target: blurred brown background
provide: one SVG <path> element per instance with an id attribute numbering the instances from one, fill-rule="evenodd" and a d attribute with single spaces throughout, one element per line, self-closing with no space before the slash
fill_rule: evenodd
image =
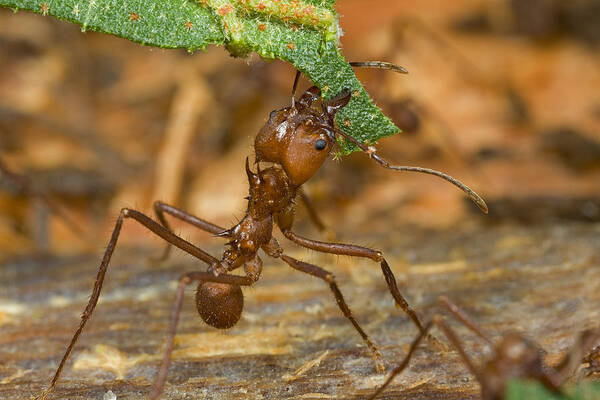
<path id="1" fill-rule="evenodd" d="M 431 176 L 395 173 L 381 169 L 361 153 L 329 162 L 306 186 L 323 218 L 339 240 L 369 245 L 397 255 L 401 276 L 407 279 L 406 266 L 421 262 L 438 262 L 450 268 L 465 255 L 456 249 L 476 237 L 488 239 L 469 248 L 483 266 L 499 247 L 486 247 L 488 243 L 514 236 L 525 238 L 509 255 L 521 262 L 518 249 L 529 251 L 553 240 L 585 248 L 565 251 L 566 263 L 572 250 L 584 255 L 584 272 L 594 274 L 598 268 L 600 205 L 600 1 L 592 0 L 569 1 L 535 0 L 380 1 L 340 0 L 343 51 L 348 60 L 385 60 L 405 66 L 411 74 L 404 76 L 384 71 L 360 70 L 356 73 L 376 102 L 406 132 L 380 141 L 378 148 L 388 159 L 400 164 L 425 166 L 448 172 L 473 188 L 489 202 L 490 215 L 484 216 L 454 187 Z M 230 225 L 243 215 L 247 185 L 243 168 L 245 157 L 252 153 L 252 140 L 271 110 L 288 104 L 294 69 L 283 62 L 266 62 L 254 56 L 244 60 L 231 58 L 221 47 L 189 55 L 186 51 L 149 48 L 95 32 L 81 33 L 79 27 L 37 15 L 0 9 L 0 157 L 11 169 L 30 180 L 32 187 L 50 197 L 86 235 L 79 235 L 68 229 L 63 219 L 50 212 L 39 199 L 0 175 L 0 270 L 0 324 L 17 338 L 22 329 L 8 304 L 25 304 L 51 287 L 58 291 L 62 272 L 51 268 L 53 283 L 41 280 L 32 287 L 21 273 L 23 259 L 40 280 L 45 260 L 52 254 L 68 257 L 90 254 L 78 289 L 84 296 L 120 208 L 129 206 L 151 214 L 151 202 L 158 199 L 175 204 L 218 224 Z M 135 264 L 159 248 L 159 242 L 133 223 L 126 224 L 120 242 L 146 248 L 128 261 Z M 349 260 L 327 259 L 339 275 L 372 287 L 383 283 L 375 267 L 360 264 L 372 278 L 356 277 Z M 74 304 L 68 321 L 34 387 L 42 386 L 77 320 L 72 315 L 84 307 L 82 302 Z M 217 254 L 222 248 L 213 240 L 175 223 L 176 230 Z M 588 326 L 594 305 L 580 293 L 577 326 Z M 309 223 L 305 211 L 299 206 L 298 231 L 323 238 Z M 431 306 L 437 290 L 422 288 L 425 294 L 410 293 L 408 297 Z M 156 301 L 167 316 L 172 289 L 164 288 L 164 296 Z M 34 370 L 15 361 L 3 371 L 11 377 L 19 370 Z M 325 287 L 320 298 L 335 313 L 335 305 Z M 383 341 L 391 348 L 397 338 L 388 335 Z M 32 379 L 17 377 L 15 382 L 29 385 Z M 321 260 L 318 255 L 303 253 L 310 261 Z M 560 232 L 564 235 L 548 239 L 546 232 Z M 114 321 L 116 315 L 105 312 L 104 319 Z M 563 331 L 556 337 L 570 337 L 574 332 Z M 65 277 L 79 273 L 66 267 Z M 585 284 L 583 274 L 572 285 Z M 467 295 L 465 302 L 485 295 Z M 159 345 L 161 336 L 158 328 L 154 342 Z M 538 252 L 527 261 L 540 260 Z M 476 393 L 472 383 L 466 390 Z"/>
<path id="2" fill-rule="evenodd" d="M 398 163 L 423 165 L 448 171 L 481 192 L 491 203 L 492 216 L 533 220 L 554 215 L 538 208 L 559 209 L 567 218 L 600 220 L 597 196 L 600 189 L 600 85 L 598 1 L 577 1 L 567 5 L 552 1 L 457 1 L 449 5 L 436 2 L 370 2 L 346 0 L 339 4 L 345 35 L 342 40 L 344 53 L 349 60 L 387 60 L 408 67 L 408 77 L 380 71 L 357 71 L 376 102 L 407 132 L 380 142 L 380 151 Z M 92 33 L 81 34 L 78 27 L 46 18 L 3 10 L 1 15 L 0 154 L 12 169 L 29 177 L 36 187 L 58 200 L 83 227 L 98 234 L 108 228 L 118 209 L 125 205 L 147 210 L 154 199 L 169 201 L 225 225 L 243 211 L 246 186 L 242 172 L 244 156 L 251 153 L 251 141 L 271 110 L 287 104 L 294 70 L 282 62 L 266 63 L 256 57 L 245 60 L 233 60 L 219 47 L 195 54 L 147 48 L 105 35 Z M 330 164 L 308 186 L 323 213 L 332 221 L 351 218 L 356 224 L 381 211 L 404 223 L 449 228 L 466 217 L 461 192 L 431 177 L 395 174 L 380 170 L 358 154 Z M 0 242 L 3 252 L 28 251 L 36 221 L 30 210 L 31 200 L 18 196 L 3 179 L 0 203 L 3 221 Z M 51 246 L 65 250 L 75 245 L 56 218 L 49 218 Z"/>

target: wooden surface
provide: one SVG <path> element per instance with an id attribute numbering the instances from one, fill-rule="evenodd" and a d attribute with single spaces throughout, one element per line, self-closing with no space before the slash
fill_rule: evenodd
<path id="1" fill-rule="evenodd" d="M 555 362 L 572 343 L 578 331 L 597 325 L 600 318 L 600 224 L 545 224 L 534 226 L 472 224 L 443 232 L 412 229 L 382 230 L 387 221 L 380 217 L 360 234 L 344 234 L 343 241 L 375 245 L 386 253 L 404 294 L 425 320 L 438 311 L 434 300 L 443 293 L 467 310 L 492 335 L 512 330 L 523 331 L 546 349 L 548 362 Z M 192 287 L 187 292 L 164 399 L 364 399 L 382 380 L 360 338 L 338 310 L 326 284 L 266 258 L 262 278 L 253 288 L 245 290 L 245 312 L 238 325 L 225 333 L 205 326 L 194 311 Z M 158 242 L 148 240 L 148 249 L 117 248 L 97 310 L 76 347 L 52 399 L 100 399 L 110 389 L 121 399 L 141 399 L 147 394 L 157 368 L 174 293 L 175 279 L 184 271 L 204 268 L 200 263 L 178 253 L 167 263 L 152 266 L 145 258 L 159 252 Z M 64 258 L 44 256 L 5 261 L 0 267 L 0 399 L 27 399 L 47 385 L 85 306 L 100 257 L 100 250 L 97 255 Z M 416 331 L 404 314 L 394 306 L 378 266 L 370 262 L 324 255 L 297 249 L 285 243 L 290 254 L 333 270 L 356 317 L 382 350 L 388 369 L 401 360 Z M 452 352 L 441 352 L 426 342 L 419 350 L 410 368 L 382 395 L 381 399 L 459 399 L 478 398 L 478 385 Z M 458 330 L 475 358 L 487 354 L 485 347 L 460 326 Z M 220 240 L 209 239 L 202 245 L 217 255 Z"/>
<path id="2" fill-rule="evenodd" d="M 348 59 L 394 61 L 408 68 L 410 76 L 364 70 L 357 73 L 374 98 L 397 123 L 402 119 L 403 101 L 412 100 L 421 121 L 420 130 L 380 141 L 379 150 L 395 162 L 435 168 L 458 177 L 489 200 L 491 215 L 477 218 L 465 212 L 464 196 L 452 186 L 425 176 L 386 172 L 362 155 L 347 156 L 339 163 L 330 162 L 309 183 L 308 192 L 341 241 L 374 246 L 385 252 L 407 298 L 425 320 L 439 311 L 434 302 L 441 293 L 449 296 L 494 335 L 516 329 L 541 342 L 552 364 L 570 346 L 578 332 L 600 322 L 600 234 L 598 198 L 600 177 L 598 92 L 600 71 L 597 47 L 585 45 L 577 35 L 586 28 L 587 15 L 549 43 L 500 25 L 504 1 L 462 0 L 448 1 L 338 0 L 344 29 L 343 50 Z M 186 52 L 154 50 L 105 35 L 81 32 L 79 26 L 2 8 L 0 12 L 0 157 L 58 201 L 90 233 L 93 255 L 33 258 L 31 249 L 41 245 L 35 200 L 0 190 L 0 399 L 25 399 L 46 387 L 79 321 L 118 210 L 125 205 L 151 211 L 152 200 L 179 197 L 177 204 L 218 224 L 229 224 L 243 213 L 247 188 L 243 162 L 252 150 L 252 139 L 272 110 L 287 105 L 295 71 L 286 64 L 232 59 L 222 49 L 210 48 L 192 57 Z M 256 286 L 245 291 L 245 313 L 237 326 L 224 333 L 205 326 L 193 309 L 193 287 L 187 293 L 165 399 L 363 399 L 382 381 L 358 335 L 340 313 L 326 284 L 265 258 L 264 274 Z M 174 294 L 174 283 L 181 272 L 205 267 L 180 253 L 167 263 L 152 266 L 145 260 L 161 251 L 157 240 L 127 221 L 98 308 L 76 348 L 52 399 L 100 399 L 110 389 L 121 399 L 144 399 L 157 369 Z M 378 266 L 368 261 L 321 255 L 285 244 L 291 255 L 333 270 L 354 314 L 381 349 L 389 369 L 402 358 L 417 330 L 393 304 Z M 453 352 L 443 353 L 426 343 L 419 349 L 410 368 L 384 394 L 381 399 L 476 399 L 479 388 Z M 48 247 L 59 253 L 79 254 L 84 245 L 58 220 L 50 219 Z M 178 140 L 168 135 L 195 111 L 200 112 L 190 146 L 168 146 Z M 165 155 L 186 163 L 182 176 L 165 177 L 156 161 Z M 489 20 L 488 30 L 468 33 L 451 28 L 474 16 Z M 183 232 L 215 255 L 223 250 L 221 241 Z M 473 355 L 484 356 L 487 349 L 463 329 L 458 329 Z M 304 224 L 307 218 L 301 209 L 299 232 L 323 239 Z M 555 218 L 596 221 L 592 223 L 543 222 Z M 179 195 L 175 186 L 164 192 L 165 182 L 185 182 Z M 207 98 L 192 105 L 194 90 L 200 90 Z M 187 79 L 187 68 L 197 73 L 196 80 Z M 27 254 L 18 261 L 7 254 Z M 530 225 L 502 222 L 513 219 Z"/>

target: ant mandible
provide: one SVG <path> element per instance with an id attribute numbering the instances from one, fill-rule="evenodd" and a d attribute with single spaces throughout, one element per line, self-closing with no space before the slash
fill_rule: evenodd
<path id="1" fill-rule="evenodd" d="M 422 339 L 434 325 L 438 326 L 454 347 L 471 373 L 475 376 L 481 387 L 482 400 L 503 400 L 508 382 L 514 379 L 531 379 L 539 382 L 552 392 L 561 395 L 561 386 L 570 375 L 581 363 L 585 353 L 600 340 L 600 328 L 587 330 L 581 333 L 570 351 L 559 364 L 552 368 L 547 366 L 542 357 L 543 352 L 537 344 L 518 333 L 511 333 L 504 335 L 498 343 L 494 343 L 484 331 L 474 322 L 453 302 L 445 296 L 440 296 L 439 303 L 444 307 L 460 322 L 491 346 L 494 354 L 492 358 L 478 368 L 467 354 L 455 333 L 440 315 L 435 315 L 414 340 L 405 358 L 391 373 L 384 383 L 366 400 L 373 400 L 390 384 L 392 380 L 406 368 L 414 352 Z"/>
<path id="2" fill-rule="evenodd" d="M 248 157 L 246 161 L 246 172 L 249 183 L 248 207 L 244 218 L 232 228 L 225 229 L 168 204 L 157 202 L 153 206 L 159 223 L 135 209 L 123 208 L 120 213 L 99 268 L 89 302 L 82 315 L 80 323 L 56 371 L 49 387 L 37 397 L 43 399 L 55 387 L 65 364 L 98 302 L 106 271 L 117 243 L 124 219 L 133 219 L 167 242 L 166 256 L 172 244 L 209 265 L 206 271 L 187 272 L 179 280 L 162 362 L 149 399 L 156 400 L 163 391 L 186 286 L 195 281 L 199 282 L 196 293 L 196 305 L 201 318 L 208 324 L 219 329 L 229 329 L 239 321 L 243 308 L 242 286 L 252 286 L 261 277 L 262 261 L 257 252 L 261 249 L 268 255 L 282 260 L 294 269 L 321 279 L 329 285 L 343 314 L 352 324 L 372 353 L 378 371 L 383 372 L 385 368 L 378 349 L 353 316 L 340 290 L 332 273 L 318 266 L 301 261 L 286 255 L 272 234 L 274 225 L 278 226 L 285 237 L 300 246 L 320 252 L 367 258 L 379 263 L 389 289 L 396 302 L 408 315 L 422 333 L 424 328 L 415 312 L 400 293 L 394 276 L 382 252 L 361 246 L 316 241 L 297 235 L 292 229 L 294 218 L 294 201 L 302 185 L 316 173 L 335 147 L 336 141 L 340 136 L 354 144 L 385 168 L 401 171 L 414 171 L 436 175 L 451 182 L 466 192 L 483 211 L 488 212 L 485 202 L 473 191 L 453 178 L 440 172 L 423 168 L 391 165 L 377 154 L 374 146 L 367 146 L 337 129 L 334 120 L 336 113 L 350 102 L 351 94 L 347 89 L 316 107 L 322 91 L 316 86 L 311 87 L 296 101 L 295 93 L 301 72 L 297 72 L 293 87 L 291 106 L 272 111 L 267 122 L 257 135 L 254 143 L 256 171 L 252 171 Z M 219 237 L 229 239 L 227 248 L 220 260 L 173 233 L 166 219 L 165 213 Z M 352 66 L 387 69 L 405 72 L 402 67 L 383 62 L 354 62 Z M 244 270 L 245 276 L 230 274 L 241 266 Z M 268 168 L 261 169 L 261 163 L 272 163 Z"/>

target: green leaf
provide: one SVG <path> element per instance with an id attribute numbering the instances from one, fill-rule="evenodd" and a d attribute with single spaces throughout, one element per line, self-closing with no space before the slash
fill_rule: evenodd
<path id="1" fill-rule="evenodd" d="M 566 392 L 570 397 L 555 394 L 551 392 L 538 382 L 522 380 L 513 380 L 507 385 L 506 394 L 506 400 L 596 400 L 600 399 L 600 382 L 583 382 L 577 385 L 566 388 Z"/>
<path id="2" fill-rule="evenodd" d="M 337 120 L 339 128 L 356 139 L 371 144 L 380 138 L 399 132 L 398 128 L 374 105 L 339 49 L 340 30 L 337 13 L 333 7 L 335 0 L 41 0 L 0 0 L 0 5 L 15 10 L 23 9 L 69 21 L 80 25 L 83 30 L 92 30 L 113 34 L 142 44 L 167 48 L 185 48 L 191 51 L 202 49 L 211 44 L 225 46 L 233 56 L 244 56 L 254 52 L 267 59 L 281 59 L 291 63 L 321 89 L 325 98 L 333 97 L 345 88 L 351 89 L 353 96 L 351 102 L 338 113 Z M 345 143 L 342 147 L 346 154 L 356 149 Z"/>

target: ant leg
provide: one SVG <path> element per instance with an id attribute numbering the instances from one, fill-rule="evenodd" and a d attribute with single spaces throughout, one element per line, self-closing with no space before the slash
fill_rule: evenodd
<path id="1" fill-rule="evenodd" d="M 483 374 L 477 369 L 465 351 L 453 330 L 445 323 L 439 315 L 435 315 L 433 319 L 433 323 L 441 329 L 452 345 L 456 349 L 466 365 L 468 369 L 476 378 L 481 385 L 482 393 L 489 393 L 488 385 Z"/>
<path id="2" fill-rule="evenodd" d="M 408 352 L 401 364 L 394 368 L 384 383 L 378 388 L 374 394 L 370 396 L 367 400 L 373 400 L 390 384 L 392 380 L 406 368 L 412 356 L 420 342 L 423 338 L 428 333 L 432 326 L 432 322 L 428 322 L 425 326 L 423 331 L 419 333 L 412 343 Z"/>
<path id="3" fill-rule="evenodd" d="M 326 226 L 322 220 L 319 216 L 316 210 L 312 201 L 305 191 L 300 188 L 298 191 L 299 196 L 305 207 L 309 215 L 309 218 L 318 229 L 319 231 L 323 232 L 328 230 Z"/>
<path id="4" fill-rule="evenodd" d="M 448 310 L 455 318 L 461 322 L 468 328 L 473 332 L 480 337 L 490 345 L 494 346 L 493 342 L 473 320 L 467 316 L 465 312 L 461 309 L 453 302 L 449 298 L 445 296 L 440 296 L 437 301 Z"/>
<path id="5" fill-rule="evenodd" d="M 164 215 L 165 213 L 190 224 L 204 231 L 217 235 L 222 234 L 225 230 L 225 229 L 197 217 L 178 208 L 156 200 L 154 203 L 154 210 L 158 220 L 164 227 L 170 231 L 172 231 Z M 162 255 L 153 261 L 163 261 L 167 259 L 170 253 L 171 244 L 167 243 Z"/>
<path id="6" fill-rule="evenodd" d="M 165 343 L 166 343 L 163 358 L 150 395 L 150 400 L 156 400 L 163 392 L 174 344 L 174 339 L 181 311 L 185 287 L 194 281 L 222 283 L 240 286 L 250 286 L 255 282 L 250 277 L 230 275 L 221 275 L 217 276 L 208 272 L 191 272 L 184 274 L 180 277 L 175 300 L 171 316 L 171 320 Z"/>
<path id="7" fill-rule="evenodd" d="M 475 322 L 470 319 L 462 309 L 445 296 L 440 296 L 438 300 L 440 304 L 446 308 L 452 315 L 469 329 L 488 343 L 489 345 L 494 346 L 491 340 Z M 557 394 L 561 394 L 560 385 L 564 377 L 561 373 L 565 371 L 558 372 L 555 370 L 544 370 L 540 371 L 535 371 L 540 374 L 533 377 L 538 380 L 549 389 Z M 588 331 L 581 334 L 575 348 L 587 345 L 591 346 L 594 339 L 598 339 L 597 335 L 595 336 L 593 331 Z M 575 358 L 580 361 L 584 352 L 575 350 Z M 569 355 L 561 363 L 562 367 L 570 366 Z M 445 331 L 446 335 L 452 341 L 448 335 L 449 331 L 452 335 L 452 333 L 447 326 L 448 331 L 447 333 L 440 323 L 437 324 Z M 459 350 L 462 356 L 464 354 Z M 480 384 L 482 381 L 479 377 Z M 456 346 L 456 343 L 452 343 Z M 467 356 L 465 354 L 463 358 Z"/>
<path id="8" fill-rule="evenodd" d="M 489 393 L 488 385 L 484 375 L 478 371 L 462 347 L 457 337 L 451 329 L 439 316 L 435 316 L 433 321 L 444 333 L 463 359 L 468 368 L 473 374 L 479 382 L 482 388 L 482 392 L 485 398 L 485 393 Z M 452 302 L 445 296 L 441 296 L 438 301 L 446 308 L 462 323 L 468 328 L 482 338 L 489 344 L 493 346 L 492 342 L 483 332 L 457 305 Z M 560 388 L 560 375 L 553 370 L 536 370 L 534 375 L 529 376 L 537 380 L 553 392 L 559 394 L 563 394 Z"/>
<path id="9" fill-rule="evenodd" d="M 223 233 L 225 229 L 188 213 L 185 211 L 176 207 L 157 201 L 154 204 L 154 209 L 157 217 L 164 227 L 170 230 L 167 222 L 164 216 L 164 212 L 174 217 L 190 224 L 202 230 L 217 235 Z"/>
<path id="10" fill-rule="evenodd" d="M 410 306 L 399 291 L 395 278 L 387 262 L 380 251 L 375 250 L 360 246 L 345 244 L 322 242 L 298 236 L 290 230 L 282 231 L 286 238 L 303 247 L 326 253 L 359 257 L 372 259 L 374 261 L 379 262 L 384 276 L 390 292 L 395 300 L 397 305 L 402 308 L 422 333 L 424 329 L 416 313 Z"/>
<path id="11" fill-rule="evenodd" d="M 376 365 L 376 370 L 379 372 L 384 372 L 385 368 L 381 355 L 376 345 L 370 339 L 353 316 L 336 282 L 334 277 L 330 272 L 315 265 L 300 261 L 286 255 L 282 253 L 281 259 L 295 269 L 321 279 L 328 283 L 332 292 L 333 292 L 337 303 L 346 318 L 348 318 L 357 331 L 361 336 L 371 351 Z"/>
<path id="12" fill-rule="evenodd" d="M 37 398 L 43 400 L 53 390 L 60 376 L 65 364 L 71 353 L 73 348 L 97 304 L 100 294 L 107 269 L 118 240 L 122 225 L 125 218 L 132 218 L 163 239 L 190 254 L 210 265 L 217 264 L 219 260 L 190 243 L 174 234 L 144 214 L 135 210 L 124 208 L 120 213 L 99 268 L 90 299 L 81 317 L 80 324 L 72 338 L 70 343 L 57 369 L 49 387 L 40 394 Z"/>

